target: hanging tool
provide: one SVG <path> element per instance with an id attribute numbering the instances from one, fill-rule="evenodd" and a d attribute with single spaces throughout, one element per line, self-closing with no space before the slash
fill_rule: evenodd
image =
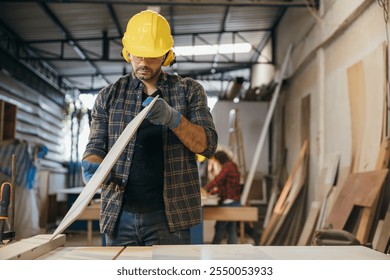
<path id="1" fill-rule="evenodd" d="M 8 210 L 11 200 L 11 196 L 12 188 L 11 183 L 7 182 L 5 182 L 1 185 L 0 190 L 0 244 L 5 240 L 6 240 L 10 239 L 9 232 L 5 232 L 4 230 L 5 226 L 5 221 L 8 220 Z"/>

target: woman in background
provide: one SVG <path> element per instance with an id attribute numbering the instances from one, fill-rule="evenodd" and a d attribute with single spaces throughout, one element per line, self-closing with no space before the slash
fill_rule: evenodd
<path id="1" fill-rule="evenodd" d="M 217 151 L 212 158 L 211 161 L 215 161 L 219 166 L 220 171 L 216 177 L 204 186 L 204 190 L 208 193 L 213 194 L 218 194 L 220 198 L 220 206 L 225 207 L 229 207 L 240 206 L 241 189 L 240 180 L 240 174 L 237 166 L 228 155 L 225 151 Z M 215 234 L 212 243 L 215 244 L 220 244 L 227 230 L 228 235 L 228 244 L 237 244 L 237 222 L 233 221 L 217 221 L 215 227 Z"/>

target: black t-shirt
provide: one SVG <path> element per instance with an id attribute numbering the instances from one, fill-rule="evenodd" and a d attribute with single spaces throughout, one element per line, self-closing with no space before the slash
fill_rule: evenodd
<path id="1" fill-rule="evenodd" d="M 163 196 L 164 172 L 164 161 L 162 137 L 162 126 L 153 124 L 146 119 L 144 119 L 137 131 L 137 136 L 135 146 L 129 177 L 124 196 L 123 209 L 127 211 L 138 213 L 146 213 L 164 209 Z M 149 96 L 143 94 L 143 100 Z"/>

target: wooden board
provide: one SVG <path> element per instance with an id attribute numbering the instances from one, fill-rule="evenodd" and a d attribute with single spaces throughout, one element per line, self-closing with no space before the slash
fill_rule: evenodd
<path id="1" fill-rule="evenodd" d="M 0 249 L 0 260 L 30 260 L 35 259 L 57 248 L 65 245 L 66 238 L 65 235 L 59 235 L 52 239 L 51 240 L 51 235 L 42 234 L 44 235 L 39 235 L 29 238 L 21 240 L 17 242 L 8 244 Z"/>
<path id="2" fill-rule="evenodd" d="M 384 219 L 381 228 L 378 238 L 378 241 L 376 247 L 373 247 L 377 250 L 385 253 L 386 249 L 390 249 L 385 247 L 389 246 L 390 238 L 390 205 L 389 205 Z"/>
<path id="3" fill-rule="evenodd" d="M 309 214 L 305 222 L 305 224 L 297 244 L 299 246 L 303 246 L 310 245 L 312 237 L 320 210 L 322 204 L 318 201 L 313 201 L 311 204 L 309 211 Z"/>
<path id="4" fill-rule="evenodd" d="M 266 137 L 268 134 L 268 130 L 271 120 L 276 104 L 278 97 L 287 68 L 292 50 L 292 45 L 289 45 L 280 73 L 276 80 L 277 85 L 273 94 L 264 124 L 259 139 L 258 143 L 254 152 L 253 160 L 244 186 L 241 198 L 241 205 L 246 205 L 248 196 L 255 174 L 257 166 L 259 162 L 261 153 L 263 148 Z"/>
<path id="5" fill-rule="evenodd" d="M 348 219 L 353 210 L 354 206 L 364 207 L 363 209 L 367 208 L 372 211 L 376 210 L 372 208 L 377 200 L 381 191 L 385 179 L 388 173 L 387 169 L 379 170 L 356 173 L 349 175 L 333 207 L 332 208 L 328 218 L 327 223 L 332 225 L 332 229 L 344 229 Z M 370 229 L 370 220 L 366 220 L 365 231 L 364 236 Z M 367 240 L 358 240 L 364 242 Z"/>
<path id="6" fill-rule="evenodd" d="M 317 197 L 320 204 L 320 211 L 318 215 L 318 219 L 316 229 L 323 229 L 329 206 L 329 198 L 334 189 L 337 184 L 337 179 L 341 176 L 336 176 L 339 174 L 340 154 L 338 153 L 334 153 L 330 154 L 326 157 L 326 167 L 322 170 L 320 178 L 319 192 Z"/>
<path id="7" fill-rule="evenodd" d="M 120 246 L 114 247 L 90 247 L 66 247 L 58 248 L 41 256 L 36 259 L 39 260 L 97 260 L 95 259 L 102 260 L 113 260 L 117 258 L 125 248 Z"/>
<path id="8" fill-rule="evenodd" d="M 272 241 L 283 222 L 298 195 L 301 188 L 304 182 L 304 178 L 306 175 L 306 160 L 308 145 L 308 141 L 306 140 L 303 145 L 298 156 L 298 158 L 289 176 L 277 201 L 274 208 L 270 219 L 267 225 L 262 234 L 260 245 L 269 245 Z"/>
<path id="9" fill-rule="evenodd" d="M 386 45 L 383 43 L 365 58 L 351 66 L 347 71 L 350 103 L 352 130 L 352 156 L 353 154 L 352 169 L 353 173 L 358 172 L 374 170 L 378 160 L 379 153 L 383 131 L 384 113 L 384 104 L 386 100 Z"/>
<path id="10" fill-rule="evenodd" d="M 258 207 L 203 207 L 203 219 L 208 220 L 231 221 L 258 221 Z"/>
<path id="11" fill-rule="evenodd" d="M 95 173 L 85 187 L 78 197 L 61 222 L 53 234 L 52 238 L 61 233 L 81 215 L 86 208 L 96 192 L 101 185 L 124 150 L 142 122 L 143 120 L 158 98 L 158 96 L 153 99 L 153 101 L 140 112 L 126 127 L 104 159 Z"/>
<path id="12" fill-rule="evenodd" d="M 379 153 L 377 162 L 376 167 L 375 169 L 379 170 L 380 169 L 384 169 L 388 167 L 389 166 L 390 154 L 390 138 L 386 137 L 385 136 L 382 140 Z"/>
<path id="13" fill-rule="evenodd" d="M 208 244 L 202 245 L 160 245 L 140 247 L 134 246 L 125 247 L 121 246 L 93 247 L 56 247 L 44 253 L 32 255 L 29 260 L 35 259 L 42 260 L 108 260 L 112 259 L 121 260 L 187 260 L 193 259 L 204 260 L 222 260 L 226 259 L 235 260 L 267 260 L 271 259 L 280 260 L 390 260 L 390 256 L 368 248 L 363 246 L 254 246 L 250 244 L 222 244 L 218 245 Z M 20 243 L 26 243 L 25 240 L 15 242 L 13 246 L 19 248 Z M 56 239 L 65 239 L 65 235 L 60 235 Z M 37 236 L 30 238 L 32 240 L 39 239 L 42 237 Z M 7 245 L 6 247 L 0 248 L 1 253 L 3 249 L 12 245 Z M 54 241 L 48 241 L 49 234 L 46 239 L 50 244 Z M 14 255 L 18 254 L 15 250 Z"/>

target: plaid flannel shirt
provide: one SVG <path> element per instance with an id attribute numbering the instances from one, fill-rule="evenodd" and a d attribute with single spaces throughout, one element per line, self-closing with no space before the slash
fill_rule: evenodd
<path id="1" fill-rule="evenodd" d="M 214 187 L 219 187 L 217 192 L 221 198 L 221 202 L 226 199 L 232 199 L 237 202 L 240 201 L 241 194 L 240 175 L 238 168 L 234 162 L 230 161 L 223 165 L 221 170 L 217 176 L 211 181 L 207 184 L 205 186 L 206 191 L 210 191 Z"/>
<path id="2" fill-rule="evenodd" d="M 170 231 L 175 231 L 189 228 L 201 222 L 201 209 L 200 186 L 197 163 L 195 154 L 185 147 L 177 137 L 169 128 L 164 126 L 163 131 L 164 171 L 164 188 L 163 192 L 165 211 Z M 127 125 L 142 109 L 142 93 L 145 86 L 133 74 L 129 74 L 101 90 L 96 99 L 92 114 L 92 119 L 89 140 L 82 158 L 92 154 L 104 158 Z M 207 141 L 207 147 L 201 155 L 210 158 L 216 150 L 218 138 L 210 111 L 207 105 L 207 97 L 203 88 L 198 82 L 189 78 L 183 78 L 163 72 L 157 83 L 157 87 L 161 92 L 161 96 L 167 103 L 178 111 L 191 122 L 201 126 L 205 129 Z M 101 233 L 113 234 L 121 208 L 124 188 L 126 186 L 130 169 L 136 136 L 134 136 L 111 170 L 110 175 L 102 188 L 101 196 L 102 200 L 100 220 Z"/>

